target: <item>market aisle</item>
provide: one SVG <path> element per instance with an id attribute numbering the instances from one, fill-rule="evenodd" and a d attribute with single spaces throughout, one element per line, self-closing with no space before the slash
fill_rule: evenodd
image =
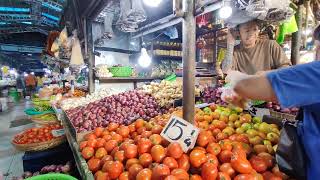
<path id="1" fill-rule="evenodd" d="M 11 144 L 10 142 L 13 136 L 21 131 L 26 128 L 34 126 L 33 125 L 25 121 L 27 117 L 24 112 L 25 108 L 30 106 L 30 101 L 26 101 L 14 106 L 12 104 L 8 111 L 0 113 L 0 170 L 3 174 L 8 175 L 3 178 L 6 180 L 10 180 L 14 176 L 20 176 L 23 172 L 22 156 L 24 155 L 24 152 L 17 151 Z M 12 121 L 15 121 L 14 124 L 11 125 Z"/>

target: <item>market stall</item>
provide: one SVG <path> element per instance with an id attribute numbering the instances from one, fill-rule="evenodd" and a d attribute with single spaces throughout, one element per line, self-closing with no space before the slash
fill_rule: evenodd
<path id="1" fill-rule="evenodd" d="M 128 179 L 152 179 L 156 180 L 187 179 L 199 180 L 224 179 L 289 179 L 295 176 L 288 170 L 284 172 L 276 154 L 281 135 L 282 119 L 295 122 L 299 108 L 281 108 L 278 103 L 250 100 L 246 109 L 233 106 L 220 97 L 231 86 L 216 72 L 228 53 L 227 34 L 226 29 L 254 19 L 259 19 L 267 23 L 274 23 L 291 18 L 293 11 L 287 7 L 291 2 L 283 0 L 281 5 L 271 4 L 257 4 L 223 1 L 206 1 L 182 0 L 168 1 L 163 7 L 171 9 L 169 16 L 164 10 L 154 17 L 150 11 L 155 11 L 151 7 L 156 5 L 146 0 L 122 0 L 120 1 L 94 1 L 87 3 L 88 7 L 82 8 L 85 21 L 77 24 L 82 28 L 71 28 L 66 25 L 62 30 L 49 33 L 48 46 L 42 60 L 52 71 L 52 81 L 58 82 L 43 87 L 31 99 L 33 107 L 24 111 L 36 126 L 25 130 L 13 137 L 12 144 L 18 150 L 36 153 L 42 153 L 66 145 L 70 150 L 71 160 L 31 170 L 24 174 L 24 178 L 52 172 L 73 176 L 83 180 Z M 258 38 L 268 38 L 273 35 L 266 26 Z M 73 6 L 78 6 L 79 2 L 73 0 Z"/>

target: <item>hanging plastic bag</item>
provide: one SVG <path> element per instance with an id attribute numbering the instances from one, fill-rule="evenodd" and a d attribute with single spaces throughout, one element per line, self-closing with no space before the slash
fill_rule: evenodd
<path id="1" fill-rule="evenodd" d="M 112 28 L 112 24 L 114 19 L 114 12 L 109 12 L 109 10 L 106 14 L 106 16 L 104 18 L 104 32 L 102 36 L 102 39 L 111 39 L 113 37 L 114 33 Z"/>
<path id="2" fill-rule="evenodd" d="M 305 153 L 303 146 L 299 138 L 297 130 L 299 123 L 301 123 L 300 121 L 292 122 L 285 120 L 283 122 L 283 126 L 280 135 L 280 140 L 277 147 L 276 154 L 276 160 L 278 164 L 280 170 L 291 177 L 299 179 L 306 179 L 306 164 L 305 160 L 307 159 Z"/>
<path id="3" fill-rule="evenodd" d="M 280 44 L 282 44 L 284 41 L 285 35 L 290 34 L 291 34 L 298 31 L 298 27 L 294 16 L 292 16 L 288 22 L 284 22 L 284 23 L 280 25 L 279 32 L 279 34 L 277 38 L 277 42 Z"/>
<path id="4" fill-rule="evenodd" d="M 67 46 L 67 42 L 68 36 L 67 29 L 65 26 L 64 28 L 61 32 L 59 36 L 59 45 L 63 47 L 66 47 Z"/>
<path id="5" fill-rule="evenodd" d="M 71 56 L 70 65 L 73 65 L 80 66 L 84 64 L 84 62 L 81 50 L 80 42 L 77 36 L 77 32 L 75 31 L 74 31 L 73 39 L 73 43 Z"/>
<path id="6" fill-rule="evenodd" d="M 128 21 L 133 21 L 131 22 L 139 23 L 144 22 L 147 18 L 145 11 L 143 8 L 142 0 L 131 0 L 132 8 L 129 12 L 127 17 L 128 19 Z"/>

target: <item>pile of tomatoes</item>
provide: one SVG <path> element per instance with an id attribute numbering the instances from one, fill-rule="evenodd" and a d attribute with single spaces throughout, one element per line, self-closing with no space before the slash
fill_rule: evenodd
<path id="1" fill-rule="evenodd" d="M 58 124 L 54 124 L 52 125 L 48 125 L 38 128 L 32 128 L 28 129 L 23 132 L 19 134 L 14 136 L 13 142 L 17 144 L 27 144 L 44 142 L 49 141 L 55 138 L 52 133 L 52 130 L 62 129 L 62 126 Z"/>
<path id="2" fill-rule="evenodd" d="M 235 134 L 230 140 L 228 136 L 224 139 L 216 139 L 211 129 L 201 130 L 194 148 L 185 154 L 179 144 L 175 143 L 170 143 L 160 135 L 164 125 L 160 125 L 154 121 L 149 122 L 139 119 L 129 126 L 127 126 L 111 123 L 105 128 L 97 128 L 91 133 L 85 136 L 84 140 L 80 144 L 80 150 L 83 156 L 87 161 L 88 167 L 94 174 L 95 179 L 102 180 L 114 179 L 125 180 L 202 180 L 212 180 L 216 179 L 225 180 L 231 179 L 240 180 L 274 180 L 287 179 L 288 177 L 279 170 L 275 163 L 273 156 L 265 151 L 255 152 L 249 141 L 247 136 L 242 134 Z"/>

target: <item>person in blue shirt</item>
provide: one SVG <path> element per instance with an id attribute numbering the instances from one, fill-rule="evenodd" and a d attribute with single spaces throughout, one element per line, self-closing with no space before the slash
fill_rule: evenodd
<path id="1" fill-rule="evenodd" d="M 277 102 L 281 104 L 281 106 L 289 108 L 292 107 L 300 107 L 303 111 L 303 119 L 301 124 L 298 128 L 298 133 L 303 144 L 307 159 L 306 158 L 307 166 L 307 178 L 311 180 L 316 179 L 320 177 L 320 110 L 320 61 L 310 63 L 291 67 L 272 72 L 262 75 L 248 75 L 238 72 L 230 72 L 226 78 L 232 85 L 234 92 L 229 95 L 226 95 L 225 99 L 234 104 L 243 107 L 243 103 L 247 99 L 253 99 Z"/>

